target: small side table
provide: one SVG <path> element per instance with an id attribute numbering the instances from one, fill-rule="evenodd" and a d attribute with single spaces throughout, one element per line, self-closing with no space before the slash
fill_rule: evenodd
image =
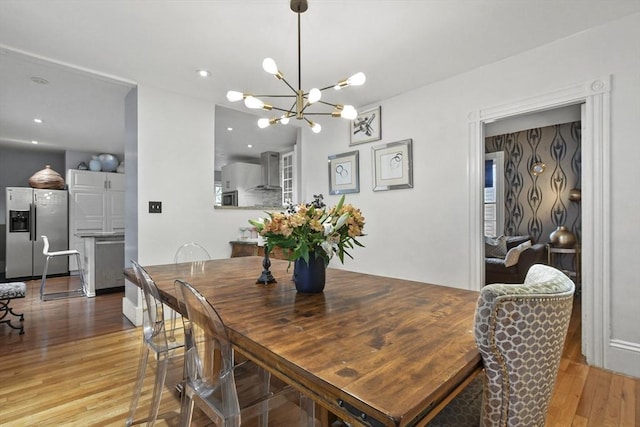
<path id="1" fill-rule="evenodd" d="M 581 282 L 581 248 L 578 244 L 571 248 L 564 248 L 554 247 L 550 245 L 547 245 L 548 261 L 548 265 L 556 267 L 558 260 L 558 255 L 566 254 L 573 255 L 573 270 L 563 270 L 570 278 L 574 278 L 577 287 Z"/>

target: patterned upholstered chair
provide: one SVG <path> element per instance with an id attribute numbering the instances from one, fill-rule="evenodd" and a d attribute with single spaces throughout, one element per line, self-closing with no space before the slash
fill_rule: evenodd
<path id="1" fill-rule="evenodd" d="M 552 267 L 537 264 L 531 267 L 523 285 L 493 284 L 482 288 L 477 306 L 474 330 L 476 342 L 484 363 L 484 371 L 431 422 L 429 426 L 544 426 L 548 408 L 552 395 L 572 309 L 573 296 L 575 289 L 574 283 L 563 273 Z"/>

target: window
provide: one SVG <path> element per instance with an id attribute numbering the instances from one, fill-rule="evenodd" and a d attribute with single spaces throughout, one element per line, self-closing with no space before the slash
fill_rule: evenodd
<path id="1" fill-rule="evenodd" d="M 503 234 L 504 226 L 504 188 L 503 184 L 504 180 L 504 152 L 496 152 L 485 154 L 485 175 L 484 198 L 484 232 L 485 236 L 499 236 Z"/>
<path id="2" fill-rule="evenodd" d="M 217 180 L 214 184 L 215 198 L 214 205 L 217 206 L 222 206 L 222 182 L 218 181 Z"/>
<path id="3" fill-rule="evenodd" d="M 294 151 L 282 154 L 282 199 L 284 206 L 294 202 L 294 176 L 293 178 L 294 170 L 293 162 L 294 160 Z"/>

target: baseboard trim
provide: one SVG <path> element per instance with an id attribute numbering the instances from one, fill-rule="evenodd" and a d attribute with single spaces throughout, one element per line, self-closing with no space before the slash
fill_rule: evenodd
<path id="1" fill-rule="evenodd" d="M 122 305 L 122 311 L 125 317 L 130 321 L 136 326 L 141 326 L 143 318 L 142 319 L 143 313 L 142 307 L 139 307 L 132 303 L 128 298 L 124 297 Z"/>
<path id="2" fill-rule="evenodd" d="M 638 378 L 640 378 L 640 343 L 629 342 L 623 340 L 613 339 L 609 341 L 609 349 L 606 361 L 606 368 L 613 371 Z"/>

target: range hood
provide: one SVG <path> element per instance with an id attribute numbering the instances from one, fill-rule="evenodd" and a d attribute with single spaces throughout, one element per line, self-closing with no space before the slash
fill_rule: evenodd
<path id="1" fill-rule="evenodd" d="M 255 188 L 258 190 L 281 190 L 280 175 L 280 154 L 277 152 L 268 151 L 261 153 L 260 157 L 261 161 L 262 175 L 262 182 Z"/>

